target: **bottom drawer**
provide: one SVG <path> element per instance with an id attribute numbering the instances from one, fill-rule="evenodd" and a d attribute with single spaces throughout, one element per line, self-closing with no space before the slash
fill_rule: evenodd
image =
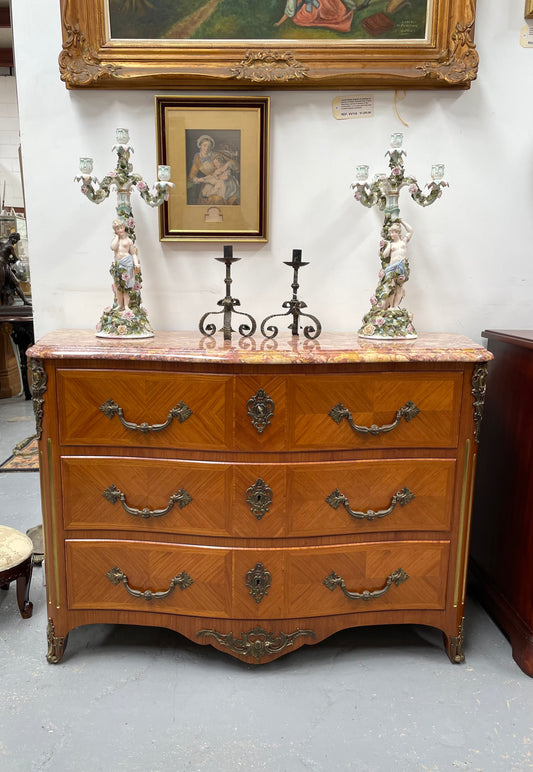
<path id="1" fill-rule="evenodd" d="M 71 609 L 110 609 L 221 618 L 264 619 L 314 617 L 384 610 L 419 609 L 443 609 L 445 605 L 449 547 L 447 541 L 410 541 L 260 549 L 194 546 L 151 542 L 92 540 L 67 540 L 66 545 L 68 604 Z"/>
<path id="2" fill-rule="evenodd" d="M 303 618 L 386 610 L 419 609 L 439 610 L 445 607 L 449 552 L 449 541 L 406 541 L 394 543 L 388 542 L 332 545 L 278 549 L 235 550 L 233 557 L 233 593 L 232 616 L 238 618 L 274 619 L 279 618 Z M 246 583 L 246 578 L 251 572 L 251 578 L 257 585 L 255 595 Z M 270 585 L 262 594 L 262 587 L 266 584 Z"/>
<path id="3" fill-rule="evenodd" d="M 68 606 L 73 609 L 111 609 L 156 612 L 219 617 L 229 617 L 231 612 L 232 553 L 230 549 L 217 548 L 213 549 L 154 542 L 92 540 L 68 540 L 66 546 Z"/>
<path id="4" fill-rule="evenodd" d="M 307 550 L 296 551 L 290 562 L 291 575 L 289 592 L 290 617 L 321 616 L 385 610 L 422 609 L 440 610 L 445 608 L 449 557 L 449 541 L 412 541 L 393 543 L 386 542 L 321 548 L 315 555 Z"/>

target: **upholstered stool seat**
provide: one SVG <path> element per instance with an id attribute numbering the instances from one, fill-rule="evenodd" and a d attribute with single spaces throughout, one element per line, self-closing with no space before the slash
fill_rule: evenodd
<path id="1" fill-rule="evenodd" d="M 33 566 L 33 543 L 27 535 L 13 528 L 0 525 L 0 588 L 8 591 L 10 582 L 17 580 L 17 600 L 22 618 L 28 618 L 32 616 L 33 605 L 29 600 L 29 595 Z"/>

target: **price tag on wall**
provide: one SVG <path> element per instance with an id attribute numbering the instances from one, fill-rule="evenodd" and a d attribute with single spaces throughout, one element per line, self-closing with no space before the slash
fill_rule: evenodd
<path id="1" fill-rule="evenodd" d="M 522 47 L 527 48 L 533 48 L 533 20 L 528 22 L 520 31 L 520 43 Z"/>
<path id="2" fill-rule="evenodd" d="M 338 120 L 373 117 L 374 113 L 374 95 L 360 95 L 342 97 L 342 96 L 335 97 L 332 104 L 333 117 Z"/>

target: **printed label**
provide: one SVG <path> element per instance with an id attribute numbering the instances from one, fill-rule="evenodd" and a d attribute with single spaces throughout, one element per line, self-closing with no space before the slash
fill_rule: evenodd
<path id="1" fill-rule="evenodd" d="M 332 104 L 333 113 L 334 119 L 341 120 L 355 118 L 362 118 L 373 117 L 374 113 L 374 95 L 357 95 L 355 96 L 343 97 L 341 96 L 335 97 Z"/>

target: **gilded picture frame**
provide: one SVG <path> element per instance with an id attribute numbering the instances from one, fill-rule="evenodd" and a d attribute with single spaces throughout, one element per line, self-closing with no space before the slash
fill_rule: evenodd
<path id="1" fill-rule="evenodd" d="M 60 76 L 68 88 L 230 89 L 257 88 L 352 88 L 468 88 L 477 75 L 478 57 L 474 41 L 476 0 L 282 0 L 255 4 L 248 15 L 237 0 L 67 0 L 60 0 L 63 43 L 59 58 Z M 230 13 L 237 2 L 241 11 Z"/>
<path id="2" fill-rule="evenodd" d="M 268 235 L 269 118 L 270 98 L 263 96 L 234 96 L 163 95 L 155 97 L 158 156 L 158 164 L 170 166 L 173 185 L 168 200 L 159 208 L 160 241 L 221 242 L 267 242 Z"/>
<path id="3" fill-rule="evenodd" d="M 533 0 L 526 0 L 525 5 L 524 17 L 527 19 L 533 19 Z"/>

